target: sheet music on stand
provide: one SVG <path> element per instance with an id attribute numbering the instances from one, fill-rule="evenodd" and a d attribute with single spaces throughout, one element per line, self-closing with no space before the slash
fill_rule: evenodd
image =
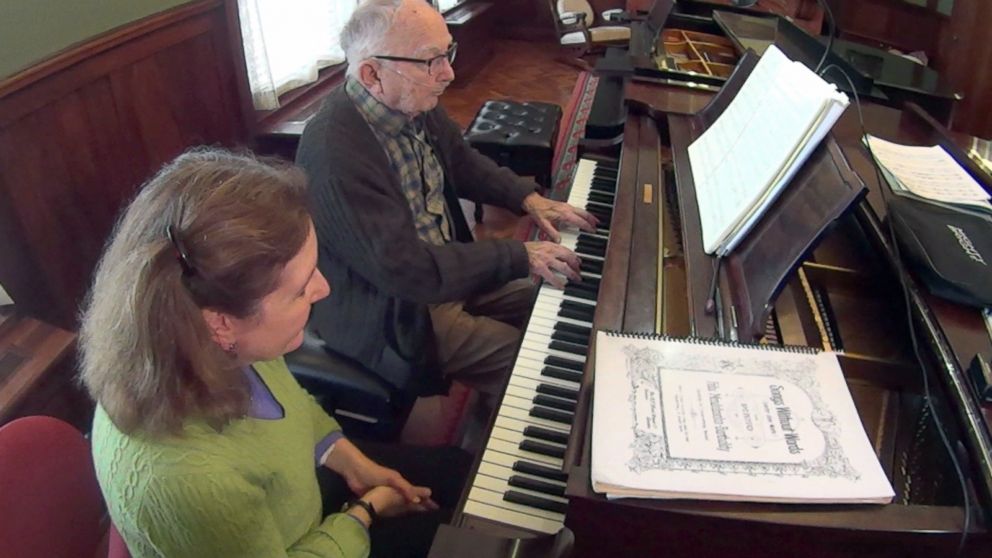
<path id="1" fill-rule="evenodd" d="M 734 248 L 767 210 L 840 116 L 848 104 L 847 97 L 802 64 L 789 59 L 773 44 L 765 52 L 743 86 L 718 119 L 689 146 L 688 150 L 698 201 L 704 248 L 707 253 L 724 256 Z"/>

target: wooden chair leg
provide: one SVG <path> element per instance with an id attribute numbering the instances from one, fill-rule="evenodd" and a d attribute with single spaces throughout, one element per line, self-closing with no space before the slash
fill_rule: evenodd
<path id="1" fill-rule="evenodd" d="M 593 70 L 592 66 L 586 61 L 580 58 L 574 56 L 574 54 L 570 54 L 563 52 L 556 57 L 556 61 L 561 63 L 578 69 L 584 71 L 592 72 Z"/>

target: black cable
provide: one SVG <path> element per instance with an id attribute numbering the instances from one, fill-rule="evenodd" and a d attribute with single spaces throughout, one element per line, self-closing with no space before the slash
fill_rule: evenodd
<path id="1" fill-rule="evenodd" d="M 933 404 L 926 366 L 920 352 L 910 301 L 909 286 L 907 280 L 908 274 L 903 266 L 892 219 L 890 216 L 887 220 L 889 240 L 894 252 L 896 272 L 902 288 L 911 342 L 916 360 L 921 369 L 925 404 L 936 425 L 938 433 L 954 467 L 962 492 L 964 512 L 964 524 L 955 556 L 960 557 L 963 552 L 971 525 L 971 502 L 965 473 Z M 888 206 L 890 197 L 886 194 L 887 187 L 881 169 L 868 141 L 860 100 L 852 80 L 844 70 L 835 64 L 830 64 L 820 72 L 816 72 L 822 77 L 833 69 L 843 76 L 851 87 L 857 109 L 863 144 L 867 150 L 875 172 L 883 202 Z"/>
<path id="2" fill-rule="evenodd" d="M 824 9 L 828 25 L 828 40 L 823 54 L 820 60 L 814 70 L 815 73 L 822 75 L 820 71 L 827 59 L 832 49 L 832 45 L 834 41 L 834 36 L 836 33 L 836 21 L 829 4 L 828 0 L 819 0 L 819 2 Z M 849 83 L 851 81 L 849 77 L 848 79 Z M 853 81 L 852 83 L 852 91 L 853 89 Z"/>

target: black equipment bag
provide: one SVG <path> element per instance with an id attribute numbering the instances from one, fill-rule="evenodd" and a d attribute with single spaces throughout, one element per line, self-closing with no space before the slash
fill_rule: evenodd
<path id="1" fill-rule="evenodd" d="M 896 195 L 889 200 L 888 210 L 904 260 L 933 294 L 966 305 L 982 307 L 992 306 L 992 214 L 978 210 L 960 209 Z"/>

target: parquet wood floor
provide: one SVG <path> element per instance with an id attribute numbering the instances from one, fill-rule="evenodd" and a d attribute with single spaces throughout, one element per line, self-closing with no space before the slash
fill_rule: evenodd
<path id="1" fill-rule="evenodd" d="M 576 68 L 564 64 L 555 60 L 559 52 L 556 43 L 512 40 L 497 40 L 494 44 L 494 56 L 480 72 L 464 85 L 450 87 L 441 99 L 442 105 L 463 129 L 467 128 L 483 103 L 491 99 L 508 99 L 520 101 L 536 101 L 556 104 L 564 108 L 568 102 L 579 72 Z M 503 238 L 513 235 L 518 222 L 516 216 L 500 208 L 486 207 L 484 223 L 476 225 L 472 222 L 477 238 Z M 472 219 L 472 205 L 465 202 L 463 206 L 467 218 Z"/>
<path id="2" fill-rule="evenodd" d="M 465 85 L 449 87 L 441 100 L 442 105 L 462 128 L 466 128 L 484 101 L 491 99 L 509 99 L 521 101 L 537 101 L 557 104 L 563 107 L 568 101 L 579 71 L 554 60 L 559 48 L 554 43 L 511 40 L 496 40 L 494 46 L 494 55 L 485 67 Z"/>

